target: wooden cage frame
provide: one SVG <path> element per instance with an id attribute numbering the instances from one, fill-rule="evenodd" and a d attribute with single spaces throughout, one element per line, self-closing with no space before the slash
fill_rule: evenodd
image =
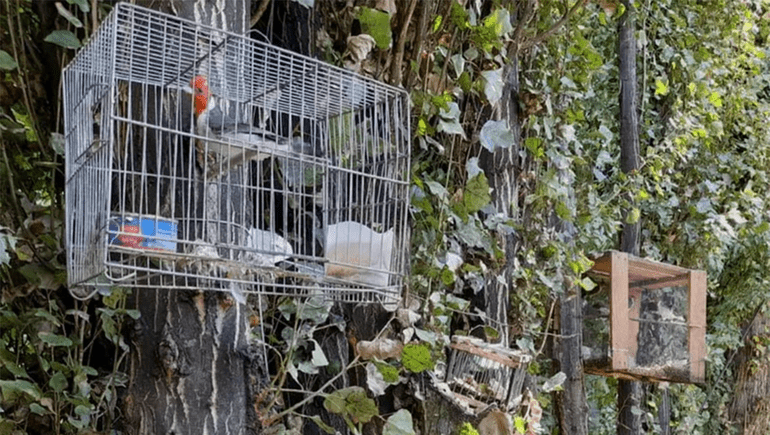
<path id="1" fill-rule="evenodd" d="M 628 379 L 651 381 L 666 381 L 686 383 L 703 383 L 705 379 L 705 369 L 706 347 L 705 341 L 707 276 L 705 271 L 684 268 L 641 258 L 619 251 L 609 251 L 594 260 L 594 266 L 587 274 L 592 277 L 609 281 L 610 317 L 610 360 L 608 366 L 600 367 L 587 365 L 584 370 L 589 373 Z M 653 290 L 674 286 L 687 286 L 687 315 L 686 319 L 689 366 L 684 370 L 667 367 L 648 368 L 635 366 L 638 342 L 639 323 L 632 320 L 639 318 L 641 294 L 643 290 Z M 633 299 L 635 303 L 629 304 L 629 299 Z"/>

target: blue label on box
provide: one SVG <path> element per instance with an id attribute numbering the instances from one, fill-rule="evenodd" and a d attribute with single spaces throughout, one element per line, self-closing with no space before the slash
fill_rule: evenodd
<path id="1" fill-rule="evenodd" d="M 176 252 L 177 227 L 176 223 L 170 220 L 153 217 L 139 217 L 127 216 L 125 217 L 115 217 L 110 220 L 108 238 L 109 244 L 137 249 L 156 250 Z"/>

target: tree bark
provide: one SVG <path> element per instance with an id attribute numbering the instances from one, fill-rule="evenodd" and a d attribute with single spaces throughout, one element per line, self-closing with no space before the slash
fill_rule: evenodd
<path id="1" fill-rule="evenodd" d="M 619 45 L 618 49 L 619 59 L 620 89 L 620 112 L 621 170 L 625 173 L 632 173 L 640 167 L 639 150 L 638 124 L 637 103 L 636 57 L 635 24 L 635 13 L 632 0 L 622 0 L 625 11 L 619 22 Z M 641 434 L 641 417 L 639 412 L 633 412 L 640 407 L 641 397 L 641 383 L 633 381 L 618 380 L 618 420 L 617 433 L 621 435 Z M 635 255 L 639 255 L 640 221 L 628 223 L 629 209 L 624 212 L 624 221 L 620 244 L 622 251 Z M 633 197 L 628 197 L 629 202 L 633 204 Z"/>
<path id="2" fill-rule="evenodd" d="M 563 386 L 563 391 L 558 394 L 558 407 L 561 431 L 565 434 L 576 435 L 588 435 L 588 406 L 585 390 L 581 356 L 582 338 L 582 308 L 580 290 L 566 294 L 559 299 L 560 307 L 559 322 L 560 337 L 558 341 L 559 351 L 559 368 L 567 376 Z"/>
<path id="3" fill-rule="evenodd" d="M 515 141 L 510 147 L 503 149 L 497 148 L 493 154 L 484 149 L 481 154 L 480 165 L 484 170 L 492 190 L 492 203 L 497 211 L 514 219 L 518 201 L 518 188 L 515 177 L 517 169 L 520 137 L 520 123 L 518 111 L 519 72 L 517 54 L 511 56 L 511 62 L 506 68 L 506 72 L 502 103 L 502 112 Z M 495 324 L 491 325 L 499 332 L 501 341 L 507 345 L 509 340 L 508 321 L 508 311 L 510 288 L 514 270 L 517 242 L 515 234 L 501 236 L 506 255 L 506 265 L 503 270 L 490 273 L 485 282 L 485 309 L 487 316 Z M 497 279 L 500 272 L 504 276 L 503 280 Z"/>
<path id="4" fill-rule="evenodd" d="M 248 329 L 246 306 L 235 303 L 228 297 L 218 292 L 169 291 L 162 288 L 151 290 L 135 289 L 133 302 L 141 314 L 132 332 L 128 391 L 124 398 L 125 432 L 131 434 L 209 433 L 214 434 L 236 434 L 255 433 L 253 411 L 250 416 L 250 373 L 256 364 L 250 354 L 247 337 Z M 178 1 L 164 2 L 164 11 L 211 26 L 238 33 L 244 33 L 247 19 L 246 1 L 238 0 L 211 1 L 203 0 L 192 2 Z M 158 7 L 150 1 L 147 6 Z"/>

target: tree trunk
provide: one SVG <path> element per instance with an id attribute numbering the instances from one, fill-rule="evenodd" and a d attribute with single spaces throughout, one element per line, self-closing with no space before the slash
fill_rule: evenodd
<path id="1" fill-rule="evenodd" d="M 132 332 L 132 349 L 129 373 L 129 387 L 123 403 L 127 426 L 124 432 L 132 434 L 208 433 L 213 434 L 241 434 L 254 432 L 253 413 L 250 419 L 249 370 L 253 369 L 247 338 L 247 306 L 237 304 L 219 292 L 170 291 L 159 288 L 154 290 L 134 290 L 134 303 L 141 315 Z M 176 1 L 162 3 L 167 12 L 208 25 L 238 33 L 244 32 L 248 20 L 245 1 L 233 0 L 216 1 L 198 0 L 194 2 Z M 157 6 L 151 2 L 147 6 Z"/>
<path id="2" fill-rule="evenodd" d="M 625 173 L 631 173 L 640 167 L 639 152 L 638 119 L 636 95 L 637 91 L 636 68 L 636 43 L 634 34 L 635 26 L 633 2 L 629 0 L 622 0 L 625 11 L 619 22 L 619 42 L 620 108 L 621 170 Z M 641 434 L 641 420 L 639 412 L 634 412 L 640 407 L 641 395 L 641 383 L 633 381 L 618 380 L 618 420 L 617 433 L 623 435 Z M 621 239 L 621 251 L 635 255 L 639 254 L 640 221 L 628 223 L 629 209 L 624 212 L 624 221 Z M 633 203 L 633 198 L 628 198 L 629 202 Z"/>
<path id="3" fill-rule="evenodd" d="M 756 435 L 770 433 L 770 356 L 756 357 L 762 351 L 757 349 L 758 345 L 767 341 L 770 336 L 770 319 L 760 313 L 747 328 L 745 346 L 740 350 L 736 359 L 736 384 L 734 392 L 734 397 L 729 408 L 729 417 L 740 429 L 738 433 L 742 435 Z M 756 341 L 752 340 L 753 337 L 759 337 Z"/>
<path id="4" fill-rule="evenodd" d="M 495 149 L 494 154 L 482 149 L 480 164 L 488 178 L 492 193 L 492 202 L 496 211 L 515 219 L 514 213 L 518 202 L 518 191 L 515 177 L 517 168 L 520 136 L 520 123 L 518 112 L 519 75 L 517 54 L 513 54 L 507 69 L 502 101 L 503 115 L 514 138 L 514 143 L 506 149 Z M 509 340 L 508 321 L 507 317 L 508 313 L 510 286 L 513 275 L 517 248 L 516 237 L 513 233 L 504 236 L 503 244 L 506 255 L 506 265 L 503 270 L 490 273 L 485 284 L 485 309 L 487 316 L 495 324 L 491 325 L 500 333 L 500 342 L 507 345 Z M 504 276 L 503 280 L 497 279 L 500 272 Z"/>
<path id="5" fill-rule="evenodd" d="M 580 292 L 579 288 L 576 292 L 569 292 L 561 297 L 559 301 L 560 310 L 559 319 L 560 337 L 558 341 L 559 351 L 559 368 L 566 376 L 562 391 L 557 395 L 561 433 L 573 435 L 588 435 L 588 405 L 585 390 L 581 356 L 582 338 L 582 310 Z"/>

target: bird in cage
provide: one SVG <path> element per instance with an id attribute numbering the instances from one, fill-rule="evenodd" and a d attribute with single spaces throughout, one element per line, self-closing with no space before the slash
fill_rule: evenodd
<path id="1" fill-rule="evenodd" d="M 388 286 L 391 257 L 394 240 L 394 230 L 391 229 L 383 233 L 379 233 L 362 224 L 352 221 L 345 221 L 337 224 L 329 225 L 326 232 L 325 243 L 325 256 L 327 260 L 325 267 L 325 272 L 327 276 L 333 277 L 375 287 L 383 287 Z"/>
<path id="2" fill-rule="evenodd" d="M 195 120 L 195 131 L 197 135 L 211 140 L 198 140 L 198 145 L 202 151 L 208 151 L 225 160 L 233 167 L 251 160 L 261 161 L 275 154 L 285 154 L 291 151 L 298 153 L 304 151 L 305 145 L 302 141 L 291 141 L 248 123 L 242 122 L 230 115 L 224 107 L 226 101 L 220 101 L 211 91 L 206 77 L 199 75 L 193 78 L 191 82 Z"/>

